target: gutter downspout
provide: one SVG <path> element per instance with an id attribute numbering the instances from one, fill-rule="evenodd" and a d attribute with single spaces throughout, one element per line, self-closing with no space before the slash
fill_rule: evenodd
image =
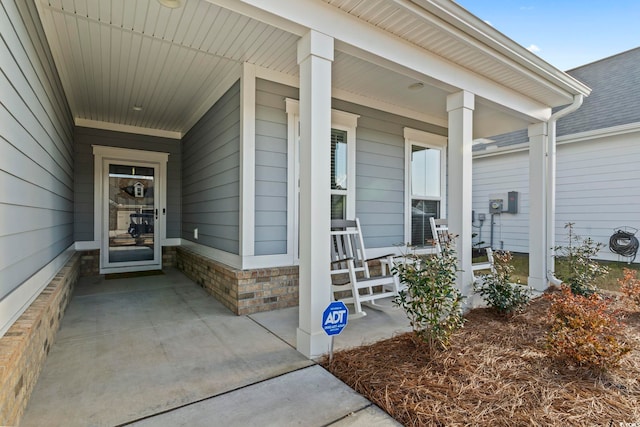
<path id="1" fill-rule="evenodd" d="M 546 195 L 546 238 L 547 246 L 546 255 L 547 277 L 548 281 L 553 285 L 558 286 L 563 282 L 554 275 L 555 265 L 554 251 L 555 243 L 555 204 L 556 182 L 556 124 L 557 120 L 577 110 L 582 105 L 584 98 L 583 94 L 574 95 L 573 103 L 567 107 L 552 114 L 548 121 L 547 172 Z"/>

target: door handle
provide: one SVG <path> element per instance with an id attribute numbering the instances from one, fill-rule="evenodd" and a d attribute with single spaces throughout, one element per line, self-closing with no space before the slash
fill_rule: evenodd
<path id="1" fill-rule="evenodd" d="M 157 221 L 158 217 L 158 210 L 156 207 L 155 212 L 155 218 Z"/>

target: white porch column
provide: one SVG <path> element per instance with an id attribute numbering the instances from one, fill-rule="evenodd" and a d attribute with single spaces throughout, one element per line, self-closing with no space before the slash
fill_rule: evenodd
<path id="1" fill-rule="evenodd" d="M 547 175 L 547 138 L 548 132 L 547 123 L 541 122 L 529 126 L 528 130 L 529 144 L 529 270 L 528 285 L 537 291 L 543 292 L 547 286 L 547 268 L 546 254 L 548 249 L 546 212 L 547 206 L 546 197 Z"/>
<path id="2" fill-rule="evenodd" d="M 331 69 L 334 52 L 333 38 L 312 30 L 298 42 L 298 62 L 300 69 L 300 245 L 299 286 L 299 326 L 297 332 L 297 350 L 308 357 L 315 357 L 328 352 L 330 339 L 322 329 L 322 313 L 331 300 L 330 253 L 329 249 L 330 235 L 330 143 L 331 117 Z"/>
<path id="3" fill-rule="evenodd" d="M 473 280 L 472 267 L 472 172 L 472 147 L 473 113 L 475 101 L 474 94 L 466 91 L 450 94 L 447 98 L 448 126 L 448 157 L 449 161 L 448 168 L 448 219 L 449 229 L 451 233 L 458 236 L 456 250 L 458 258 L 460 271 L 457 279 L 457 285 L 463 295 L 469 297 L 466 301 L 467 306 L 473 305 L 472 296 L 472 284 Z"/>

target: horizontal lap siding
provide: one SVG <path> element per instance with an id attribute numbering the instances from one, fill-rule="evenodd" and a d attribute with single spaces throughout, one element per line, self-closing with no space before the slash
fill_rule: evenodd
<path id="1" fill-rule="evenodd" d="M 474 238 L 474 243 L 480 239 L 488 246 L 491 240 L 491 216 L 489 212 L 489 201 L 495 193 L 505 195 L 510 191 L 519 191 L 518 214 L 510 214 L 504 213 L 494 216 L 494 223 L 493 248 L 498 249 L 503 249 L 515 252 L 529 252 L 528 239 L 529 227 L 528 223 L 529 203 L 529 164 L 528 151 L 520 152 L 491 157 L 477 158 L 473 160 L 473 209 L 476 215 L 476 220 L 474 230 L 479 235 Z M 481 229 L 477 220 L 479 213 L 484 213 L 486 218 Z M 506 210 L 507 200 L 504 200 Z"/>
<path id="2" fill-rule="evenodd" d="M 443 135 L 447 129 L 347 102 L 334 99 L 331 108 L 359 115 L 356 131 L 356 214 L 361 220 L 366 246 L 371 248 L 392 246 L 404 241 L 404 126 Z M 256 104 L 256 207 L 255 254 L 260 255 L 286 253 L 287 195 L 287 118 L 285 110 L 285 98 L 298 99 L 298 89 L 259 79 L 257 83 Z"/>
<path id="3" fill-rule="evenodd" d="M 75 159 L 75 231 L 74 235 L 76 241 L 90 241 L 97 240 L 97 236 L 94 237 L 94 164 L 93 145 L 169 153 L 167 167 L 166 234 L 167 238 L 180 238 L 181 208 L 180 203 L 181 197 L 181 149 L 180 140 L 174 139 L 89 128 L 75 127 L 74 155 Z"/>
<path id="4" fill-rule="evenodd" d="M 447 129 L 340 100 L 333 100 L 333 108 L 360 115 L 356 131 L 356 216 L 360 219 L 366 248 L 388 247 L 404 243 L 405 184 L 404 179 L 404 128 L 407 127 L 441 135 L 445 134 Z"/>
<path id="5" fill-rule="evenodd" d="M 640 230 L 640 185 L 640 167 L 640 146 L 637 142 L 640 132 L 623 135 L 558 145 L 557 149 L 556 202 L 556 245 L 567 245 L 567 233 L 564 227 L 569 222 L 574 223 L 574 231 L 584 238 L 589 237 L 604 245 L 597 258 L 612 260 L 627 260 L 610 252 L 608 248 L 609 238 L 618 227 L 629 226 Z M 496 233 L 494 239 L 498 245 L 503 240 L 505 249 L 520 252 L 528 252 L 528 214 L 529 210 L 528 151 L 474 159 L 473 206 L 476 213 L 487 212 L 487 219 L 482 230 L 482 237 L 485 242 L 489 242 L 489 227 L 488 202 L 490 194 L 514 190 L 520 192 L 519 211 L 517 215 L 502 214 L 496 217 Z"/>
<path id="6" fill-rule="evenodd" d="M 287 175 L 288 171 L 287 116 L 285 109 L 285 97 L 298 98 L 298 93 L 297 89 L 258 79 L 256 90 L 256 121 L 255 154 L 255 255 L 287 254 Z"/>
<path id="7" fill-rule="evenodd" d="M 609 252 L 608 242 L 615 229 L 624 226 L 630 226 L 640 230 L 640 167 L 640 146 L 637 142 L 640 137 L 640 132 L 584 142 L 558 146 L 556 208 L 556 244 L 566 244 L 566 231 L 563 226 L 569 222 L 575 223 L 574 231 L 583 237 L 589 237 L 605 245 L 598 257 L 611 260 L 627 260 Z"/>
<path id="8" fill-rule="evenodd" d="M 0 219 L 0 300 L 73 243 L 73 171 L 72 120 L 64 95 L 34 4 L 30 2 L 8 0 L 0 5 L 0 90 L 2 97 L 0 110 Z"/>
<path id="9" fill-rule="evenodd" d="M 235 254 L 239 254 L 240 158 L 240 86 L 237 82 L 230 88 L 189 132 L 183 139 L 182 164 L 182 188 L 183 192 L 182 209 L 182 238 L 213 248 Z M 194 228 L 198 228 L 198 240 L 194 239 Z"/>

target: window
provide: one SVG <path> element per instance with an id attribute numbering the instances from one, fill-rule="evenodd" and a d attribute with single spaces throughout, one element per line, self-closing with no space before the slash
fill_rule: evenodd
<path id="1" fill-rule="evenodd" d="M 444 213 L 444 203 L 443 199 L 445 174 L 445 154 L 446 138 L 441 136 L 411 129 L 405 127 L 406 180 L 406 199 L 405 234 L 406 241 L 417 247 L 431 246 L 432 234 L 429 219 L 430 217 L 441 218 Z"/>
<path id="2" fill-rule="evenodd" d="M 332 129 L 330 139 L 327 143 L 331 145 L 331 169 L 330 178 L 331 202 L 331 219 L 352 219 L 356 217 L 355 202 L 355 167 L 356 145 L 356 128 L 359 115 L 332 109 L 331 114 Z M 295 215 L 289 216 L 288 224 L 290 244 L 297 262 L 299 241 L 299 148 L 299 104 L 297 100 L 286 99 L 286 107 L 288 126 L 288 138 L 289 160 L 289 180 L 288 196 L 292 202 L 289 208 L 295 210 Z"/>
<path id="3" fill-rule="evenodd" d="M 332 129 L 331 134 L 331 219 L 347 219 L 347 214 L 346 209 L 347 205 L 348 177 L 348 161 L 347 132 L 342 130 Z"/>

